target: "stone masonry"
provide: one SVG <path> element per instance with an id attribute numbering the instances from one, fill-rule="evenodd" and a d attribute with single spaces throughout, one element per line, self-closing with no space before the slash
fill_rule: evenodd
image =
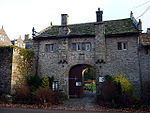
<path id="1" fill-rule="evenodd" d="M 69 25 L 66 23 L 68 16 L 62 17 L 62 19 L 66 19 L 65 24 L 58 26 L 51 26 L 41 32 L 37 35 L 33 37 L 33 46 L 36 56 L 36 64 L 37 74 L 42 77 L 47 76 L 54 76 L 55 80 L 59 82 L 59 89 L 65 91 L 69 96 L 69 72 L 72 67 L 79 64 L 86 64 L 91 66 L 95 69 L 96 73 L 96 77 L 97 95 L 101 94 L 100 90 L 101 84 L 99 81 L 99 77 L 106 75 L 123 75 L 127 77 L 131 82 L 133 86 L 134 93 L 140 96 L 141 84 L 142 80 L 140 79 L 145 76 L 140 73 L 144 71 L 143 69 L 145 68 L 148 69 L 150 68 L 147 64 L 146 67 L 144 62 L 147 62 L 150 57 L 148 55 L 147 58 L 143 55 L 143 59 L 146 58 L 145 61 L 140 58 L 139 53 L 139 36 L 141 32 L 141 27 L 139 23 L 135 20 L 132 14 L 129 19 L 116 20 L 110 21 L 102 21 L 102 19 L 96 19 L 100 21 L 89 23 L 77 24 Z M 90 43 L 91 46 L 89 51 L 78 50 L 74 51 L 73 46 L 74 43 L 78 44 L 83 43 Z M 53 45 L 54 49 L 53 51 L 49 52 L 46 51 L 46 45 Z M 98 10 L 95 14 L 102 16 L 102 11 Z M 141 66 L 144 66 L 142 69 Z M 142 62 L 139 61 L 142 60 Z"/>

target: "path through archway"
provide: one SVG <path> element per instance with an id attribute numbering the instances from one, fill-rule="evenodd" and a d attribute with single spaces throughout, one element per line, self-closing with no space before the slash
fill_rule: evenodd
<path id="1" fill-rule="evenodd" d="M 85 87 L 85 85 L 93 85 L 95 82 L 93 80 L 96 78 L 89 79 L 90 77 L 91 76 L 83 77 L 87 75 L 89 70 L 91 69 L 94 70 L 94 69 L 91 65 L 83 64 L 79 64 L 74 66 L 70 69 L 69 74 L 69 97 L 72 98 L 80 98 L 86 95 L 84 95 L 85 93 L 85 92 L 84 88 L 85 89 L 87 90 L 86 92 L 88 91 Z M 89 86 L 89 90 L 93 91 L 92 90 L 94 89 L 90 89 L 92 87 L 90 86 Z M 89 81 L 87 81 L 85 83 L 85 79 Z M 96 90 L 95 88 L 94 90 Z M 95 87 L 96 89 L 96 86 Z"/>

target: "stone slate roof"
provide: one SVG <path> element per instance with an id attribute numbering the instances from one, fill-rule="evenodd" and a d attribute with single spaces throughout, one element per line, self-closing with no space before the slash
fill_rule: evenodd
<path id="1" fill-rule="evenodd" d="M 126 18 L 128 19 L 113 20 L 109 21 L 104 21 L 105 27 L 105 34 L 106 36 L 117 35 L 124 34 L 139 33 L 138 27 L 137 29 L 130 18 Z M 70 29 L 70 33 L 67 35 L 65 36 L 81 36 L 86 35 L 95 36 L 95 27 L 94 27 L 96 23 L 97 22 L 92 22 L 94 23 L 88 23 L 76 24 L 68 25 L 66 26 Z M 48 38 L 55 37 L 61 37 L 63 36 L 59 35 L 59 28 L 62 26 L 51 26 L 47 28 L 40 32 L 41 33 L 34 38 L 35 39 L 40 38 L 44 39 L 42 38 L 50 37 Z"/>
<path id="2" fill-rule="evenodd" d="M 150 46 L 150 34 L 146 33 L 142 33 L 140 36 L 141 42 L 144 46 Z"/>

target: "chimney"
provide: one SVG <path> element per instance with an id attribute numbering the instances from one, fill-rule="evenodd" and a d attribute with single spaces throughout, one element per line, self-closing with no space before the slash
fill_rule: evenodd
<path id="1" fill-rule="evenodd" d="M 68 16 L 69 18 L 68 14 L 61 14 L 61 24 L 62 26 L 66 26 L 68 23 Z"/>
<path id="2" fill-rule="evenodd" d="M 97 22 L 102 22 L 102 18 L 103 12 L 102 10 L 101 12 L 99 7 L 97 12 L 96 10 L 96 14 Z"/>
<path id="3" fill-rule="evenodd" d="M 147 34 L 150 34 L 150 28 L 147 28 Z"/>
<path id="4" fill-rule="evenodd" d="M 25 40 L 28 40 L 29 38 L 29 34 L 25 34 Z"/>

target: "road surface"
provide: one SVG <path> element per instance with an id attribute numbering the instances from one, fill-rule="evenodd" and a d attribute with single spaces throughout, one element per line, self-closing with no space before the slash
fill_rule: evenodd
<path id="1" fill-rule="evenodd" d="M 122 113 L 120 112 L 92 112 L 78 111 L 72 111 L 58 110 L 49 110 L 39 109 L 35 109 L 21 108 L 10 108 L 0 107 L 0 113 Z"/>

